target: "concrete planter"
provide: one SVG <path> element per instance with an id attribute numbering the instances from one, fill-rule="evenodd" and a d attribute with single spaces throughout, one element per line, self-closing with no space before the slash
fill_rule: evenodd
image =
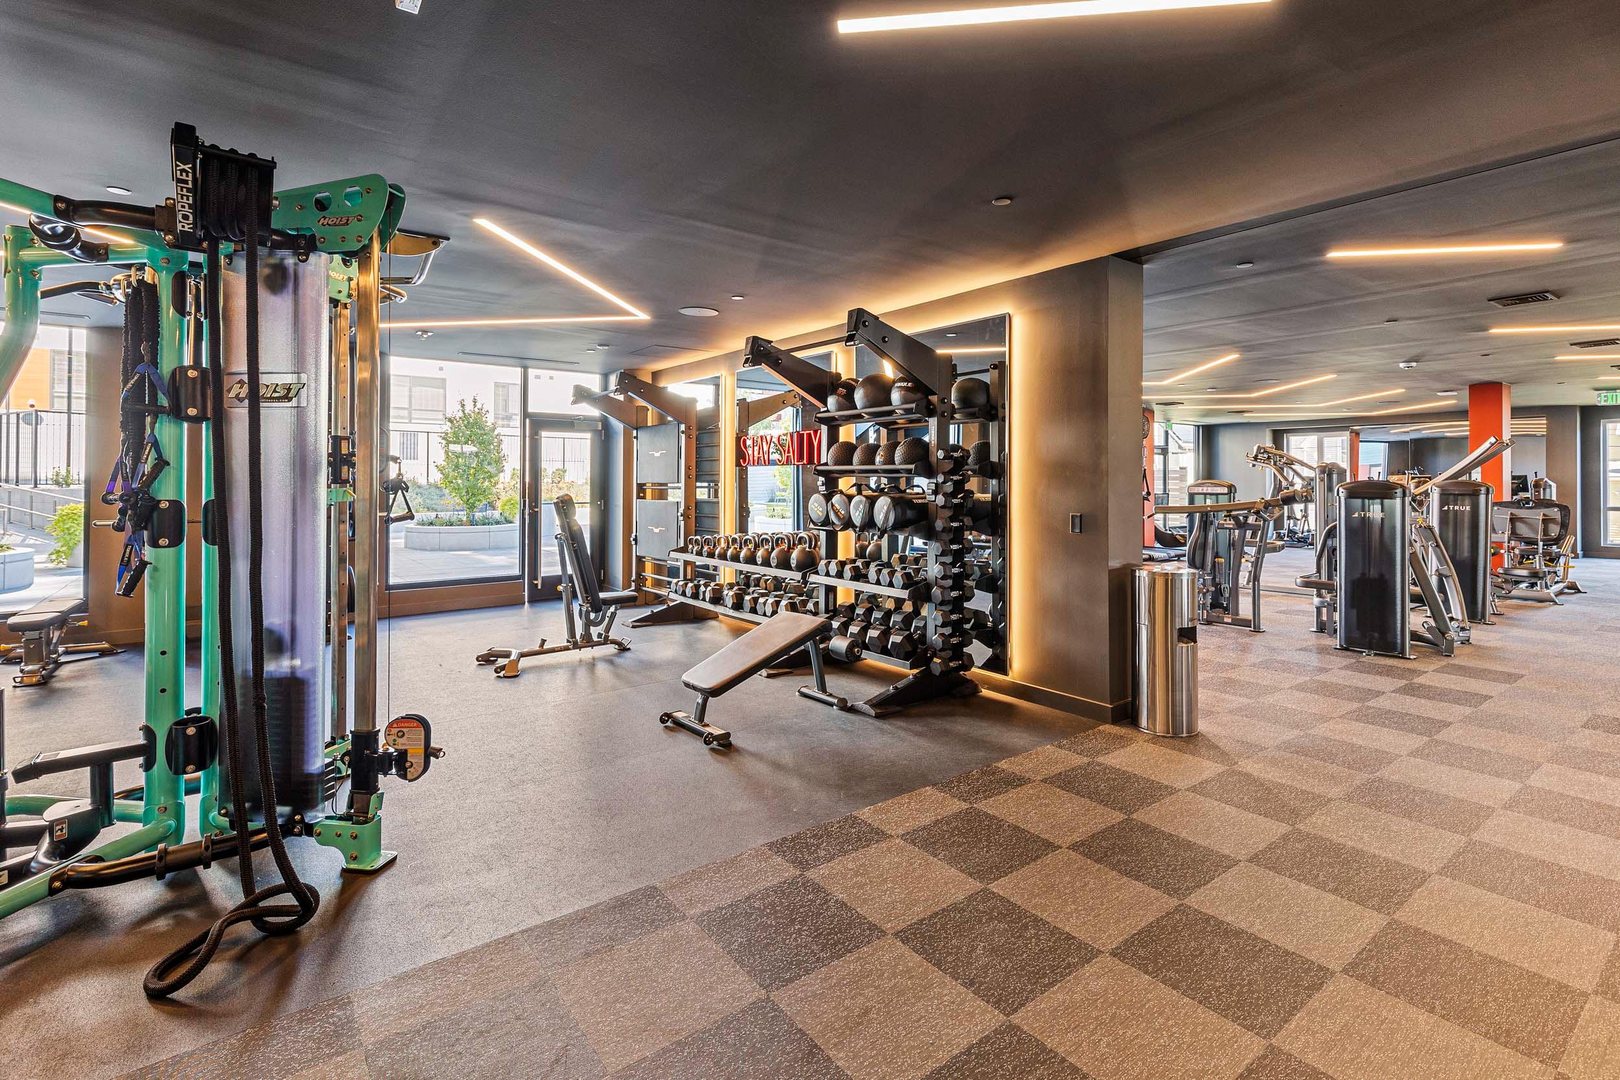
<path id="1" fill-rule="evenodd" d="M 515 550 L 519 543 L 519 529 L 516 523 L 496 525 L 462 526 L 446 526 L 404 525 L 404 547 L 409 549 L 428 551 L 460 551 Z"/>
<path id="2" fill-rule="evenodd" d="M 34 563 L 35 552 L 25 547 L 10 551 L 0 552 L 0 593 L 12 592 L 28 588 L 34 583 L 35 574 Z"/>

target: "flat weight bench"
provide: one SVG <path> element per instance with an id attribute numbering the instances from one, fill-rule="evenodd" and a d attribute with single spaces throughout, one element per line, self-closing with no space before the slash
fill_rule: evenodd
<path id="1" fill-rule="evenodd" d="M 7 619 L 6 629 L 22 638 L 18 644 L 0 645 L 0 662 L 20 664 L 20 672 L 12 679 L 16 686 L 38 686 L 47 684 L 63 663 L 117 654 L 123 650 L 104 642 L 66 644 L 63 640 L 68 628 L 87 625 L 88 602 L 82 598 L 56 598 L 43 601 Z"/>
<path id="2" fill-rule="evenodd" d="M 635 591 L 602 592 L 598 586 L 597 573 L 578 520 L 575 504 L 570 495 L 562 494 L 552 502 L 560 525 L 556 538 L 560 562 L 566 577 L 560 588 L 564 606 L 566 642 L 548 647 L 543 637 L 535 648 L 490 648 L 474 657 L 479 665 L 494 665 L 497 678 L 516 678 L 520 673 L 520 663 L 523 658 L 611 645 L 620 653 L 631 648 L 627 641 L 610 635 L 620 606 L 635 603 L 639 597 Z"/>
<path id="3" fill-rule="evenodd" d="M 815 685 L 798 688 L 798 695 L 844 711 L 848 706 L 847 700 L 828 692 L 819 640 L 833 633 L 829 620 L 801 613 L 783 612 L 771 617 L 683 674 L 682 684 L 699 695 L 693 712 L 667 711 L 658 718 L 663 726 L 675 725 L 701 737 L 705 746 L 724 748 L 731 746 L 731 732 L 709 724 L 704 717 L 709 701 L 732 690 L 753 675 L 804 649 L 809 653 Z"/>

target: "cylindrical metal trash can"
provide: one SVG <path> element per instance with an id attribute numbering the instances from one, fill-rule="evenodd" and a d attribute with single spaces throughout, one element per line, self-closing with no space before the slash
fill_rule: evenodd
<path id="1" fill-rule="evenodd" d="M 1135 571 L 1135 679 L 1137 727 L 1155 735 L 1182 737 L 1198 733 L 1197 644 L 1197 571 L 1187 567 L 1139 568 Z"/>

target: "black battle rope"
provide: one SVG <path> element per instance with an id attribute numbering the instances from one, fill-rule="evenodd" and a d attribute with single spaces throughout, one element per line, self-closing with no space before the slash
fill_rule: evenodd
<path id="1" fill-rule="evenodd" d="M 222 706 L 228 736 L 239 875 L 244 899 L 208 928 L 159 961 L 148 971 L 142 987 L 149 998 L 167 998 L 191 982 L 212 960 L 229 928 L 246 921 L 268 936 L 295 932 L 312 918 L 319 907 L 319 891 L 299 879 L 281 834 L 268 731 L 268 710 L 264 675 L 262 451 L 258 290 L 259 267 L 258 170 L 248 169 L 242 177 L 234 161 L 209 174 L 211 205 L 223 210 L 213 228 L 245 251 L 245 329 L 247 398 L 249 578 L 248 583 L 251 641 L 251 691 L 259 777 L 267 838 L 281 882 L 258 889 L 252 864 L 242 740 L 232 624 L 233 600 L 231 585 L 232 555 L 228 523 L 229 488 L 223 427 L 225 381 L 221 351 L 219 250 L 221 235 L 209 240 L 205 256 L 209 363 L 212 370 L 214 480 Z M 265 903 L 280 894 L 292 897 L 296 905 Z"/>

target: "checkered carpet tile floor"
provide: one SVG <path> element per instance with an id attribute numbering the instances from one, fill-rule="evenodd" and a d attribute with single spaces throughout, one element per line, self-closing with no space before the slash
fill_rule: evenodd
<path id="1" fill-rule="evenodd" d="M 1414 660 L 1349 656 L 1310 632 L 1307 599 L 1268 594 L 1268 633 L 1211 627 L 1202 633 L 1202 735 L 1186 740 L 1152 739 L 1128 727 L 1100 727 L 480 947 L 151 1068 L 139 1076 L 746 1078 L 1004 1078 L 1154 1080 L 1617 1077 L 1620 1065 L 1620 573 L 1588 572 L 1593 593 L 1556 608 L 1514 605 L 1451 660 L 1424 651 Z"/>

